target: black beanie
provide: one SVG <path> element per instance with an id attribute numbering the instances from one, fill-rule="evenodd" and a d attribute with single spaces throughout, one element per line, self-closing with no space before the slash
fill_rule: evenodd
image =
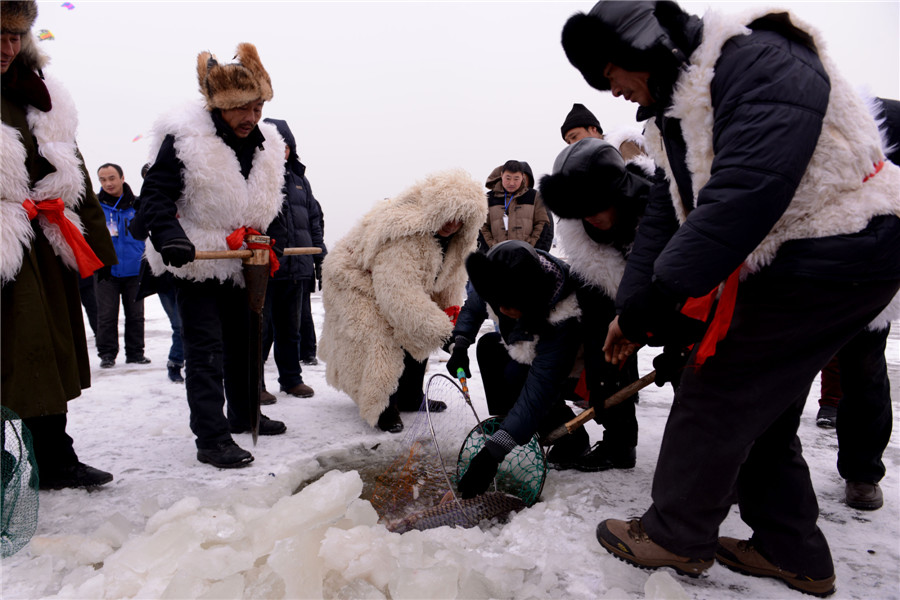
<path id="1" fill-rule="evenodd" d="M 597 118 L 582 104 L 576 103 L 568 114 L 561 128 L 561 134 L 564 140 L 567 132 L 572 129 L 578 127 L 596 127 L 601 135 L 603 131 Z"/>

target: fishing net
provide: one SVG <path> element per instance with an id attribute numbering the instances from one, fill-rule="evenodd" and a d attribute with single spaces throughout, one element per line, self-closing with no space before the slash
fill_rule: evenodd
<path id="1" fill-rule="evenodd" d="M 443 511 L 445 518 L 439 524 L 475 526 L 485 514 L 467 507 L 456 497 L 456 483 L 487 436 L 496 428 L 496 418 L 485 422 L 494 429 L 482 431 L 479 419 L 464 389 L 448 376 L 438 373 L 429 379 L 421 407 L 414 422 L 405 435 L 398 458 L 376 479 L 371 503 L 383 521 L 391 525 L 441 504 L 454 503 Z M 538 500 L 546 472 L 546 461 L 535 437 L 528 445 L 519 447 L 501 464 L 493 491 L 511 493 L 528 506 Z M 447 407 L 443 412 L 432 412 L 433 401 L 443 402 Z"/>
<path id="2" fill-rule="evenodd" d="M 0 501 L 2 516 L 2 557 L 7 557 L 16 553 L 29 542 L 37 527 L 38 507 L 38 473 L 32 445 L 31 434 L 16 414 L 4 406 L 0 406 L 2 417 L 2 451 L 0 455 Z"/>

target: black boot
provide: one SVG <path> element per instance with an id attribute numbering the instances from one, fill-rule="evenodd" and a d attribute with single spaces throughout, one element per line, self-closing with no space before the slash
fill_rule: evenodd
<path id="1" fill-rule="evenodd" d="M 404 425 L 399 411 L 395 406 L 389 405 L 380 415 L 376 426 L 383 431 L 391 433 L 398 433 L 404 430 Z"/>
<path id="2" fill-rule="evenodd" d="M 65 488 L 83 488 L 92 489 L 105 484 L 113 480 L 113 475 L 80 462 L 66 467 L 39 472 L 39 489 L 46 490 L 57 490 Z"/>
<path id="3" fill-rule="evenodd" d="M 590 446 L 590 441 L 588 435 L 582 427 L 560 438 L 550 449 L 547 453 L 546 459 L 550 467 L 559 470 L 564 470 L 573 468 L 578 460 L 587 453 Z"/>
<path id="4" fill-rule="evenodd" d="M 574 463 L 574 469 L 585 472 L 596 472 L 611 469 L 629 469 L 634 468 L 636 461 L 636 447 L 618 447 L 610 445 L 606 441 L 595 444 L 592 450 Z"/>
<path id="5" fill-rule="evenodd" d="M 197 455 L 198 461 L 209 464 L 219 468 L 239 468 L 247 466 L 255 459 L 249 452 L 239 447 L 234 441 L 229 439 L 218 444 L 210 448 L 198 448 Z"/>
<path id="6" fill-rule="evenodd" d="M 176 363 L 169 361 L 167 365 L 168 376 L 169 380 L 175 383 L 184 383 L 184 379 L 181 373 L 181 366 Z"/>
<path id="7" fill-rule="evenodd" d="M 268 418 L 267 416 L 261 414 L 260 418 L 259 431 L 259 435 L 269 436 L 282 434 L 286 432 L 286 426 L 284 422 Z M 231 426 L 230 430 L 232 434 L 249 433 L 251 430 L 249 424 L 246 426 Z"/>

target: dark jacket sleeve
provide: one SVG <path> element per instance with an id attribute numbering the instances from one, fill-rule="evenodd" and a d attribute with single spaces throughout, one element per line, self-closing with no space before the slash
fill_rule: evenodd
<path id="1" fill-rule="evenodd" d="M 157 251 L 168 241 L 187 237 L 177 218 L 177 200 L 181 197 L 184 187 L 184 182 L 182 172 L 184 165 L 175 153 L 173 136 L 169 135 L 164 140 L 154 162 L 145 176 L 140 194 L 141 200 L 139 221 L 149 233 L 151 242 Z"/>
<path id="2" fill-rule="evenodd" d="M 312 241 L 312 245 L 321 249 L 323 251 L 318 255 L 313 255 L 314 260 L 321 261 L 327 253 L 327 248 L 324 242 L 324 219 L 320 204 L 314 196 L 307 178 L 306 182 L 309 195 L 309 212 L 310 230 Z"/>
<path id="3" fill-rule="evenodd" d="M 545 417 L 558 400 L 565 381 L 572 369 L 582 338 L 581 325 L 578 319 L 571 318 L 541 332 L 535 351 L 536 355 L 530 366 L 527 377 L 519 396 L 509 413 L 504 417 L 501 427 L 520 445 L 526 444 L 545 422 Z"/>
<path id="4" fill-rule="evenodd" d="M 762 241 L 789 205 L 816 147 L 829 97 L 830 83 L 815 51 L 800 42 L 771 31 L 755 31 L 749 35 L 735 37 L 724 45 L 711 86 L 714 121 L 712 135 L 714 157 L 709 181 L 698 193 L 697 205 L 657 259 L 653 273 L 664 288 L 681 297 L 703 295 L 728 277 Z"/>
<path id="5" fill-rule="evenodd" d="M 488 317 L 487 308 L 486 304 L 477 293 L 472 285 L 468 283 L 467 288 L 468 294 L 459 314 L 451 336 L 451 340 L 458 336 L 462 336 L 474 343 L 481 326 Z"/>

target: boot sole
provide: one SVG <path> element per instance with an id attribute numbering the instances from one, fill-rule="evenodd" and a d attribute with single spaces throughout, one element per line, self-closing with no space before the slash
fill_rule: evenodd
<path id="1" fill-rule="evenodd" d="M 782 573 L 768 569 L 752 567 L 741 562 L 735 557 L 729 557 L 730 553 L 726 554 L 721 550 L 716 553 L 715 557 L 718 562 L 731 571 L 745 575 L 775 579 L 782 581 L 790 588 L 805 594 L 823 598 L 832 595 L 836 590 L 833 584 L 834 578 L 829 581 L 800 581 L 788 577 Z"/>
<path id="2" fill-rule="evenodd" d="M 242 468 L 250 465 L 254 461 L 254 457 L 249 457 L 249 459 L 244 461 L 233 463 L 219 463 L 215 462 L 210 459 L 198 455 L 197 459 L 199 462 L 211 465 L 218 468 L 225 469 Z"/>
<path id="3" fill-rule="evenodd" d="M 602 523 L 597 527 L 596 536 L 600 544 L 615 557 L 624 562 L 633 566 L 646 570 L 654 570 L 663 567 L 671 568 L 679 574 L 694 578 L 698 578 L 705 575 L 705 573 L 713 564 L 715 560 L 699 560 L 687 563 L 678 563 L 666 560 L 649 560 L 640 562 L 631 554 L 618 545 L 605 540 L 601 535 L 600 530 Z"/>

